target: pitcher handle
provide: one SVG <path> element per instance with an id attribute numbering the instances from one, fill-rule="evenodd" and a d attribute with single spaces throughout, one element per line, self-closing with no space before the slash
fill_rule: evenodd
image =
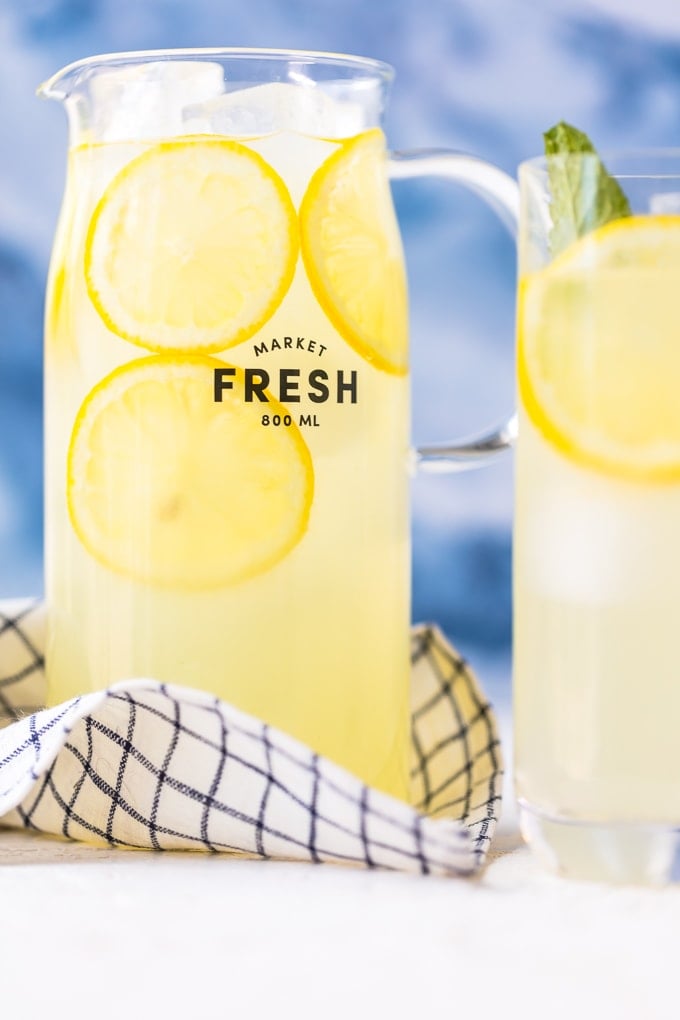
<path id="1" fill-rule="evenodd" d="M 472 156 L 445 150 L 417 150 L 389 153 L 389 175 L 392 180 L 429 176 L 448 178 L 465 185 L 478 194 L 491 206 L 515 237 L 517 233 L 519 216 L 519 188 L 514 179 L 495 166 Z M 514 411 L 503 423 L 479 435 L 465 439 L 417 447 L 415 453 L 417 466 L 431 472 L 457 471 L 479 466 L 512 446 L 517 434 L 517 419 Z"/>

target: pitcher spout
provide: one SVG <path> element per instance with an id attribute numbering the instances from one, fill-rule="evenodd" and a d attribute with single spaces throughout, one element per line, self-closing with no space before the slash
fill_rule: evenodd
<path id="1" fill-rule="evenodd" d="M 83 58 L 66 65 L 41 84 L 36 91 L 39 97 L 64 102 L 77 94 L 78 90 L 84 88 L 89 80 L 96 74 L 104 68 L 128 62 L 131 54 L 117 53 Z"/>
<path id="2" fill-rule="evenodd" d="M 73 86 L 74 74 L 81 61 L 66 66 L 54 74 L 49 78 L 40 84 L 36 91 L 37 97 L 63 102 L 69 98 Z"/>

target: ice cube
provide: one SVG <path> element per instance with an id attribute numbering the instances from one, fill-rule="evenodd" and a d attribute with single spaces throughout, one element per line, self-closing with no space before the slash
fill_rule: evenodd
<path id="1" fill-rule="evenodd" d="M 653 195 L 650 200 L 650 213 L 653 215 L 667 215 L 680 214 L 680 192 L 666 192 Z"/>
<path id="2" fill-rule="evenodd" d="M 554 459 L 551 465 L 547 458 L 532 464 L 533 482 L 530 498 L 525 497 L 519 513 L 523 541 L 522 570 L 526 583 L 538 596 L 560 602 L 584 605 L 611 606 L 652 597 L 664 586 L 666 576 L 676 570 L 670 538 L 680 510 L 680 493 L 671 493 L 663 486 L 634 486 L 604 474 L 598 475 Z M 523 476 L 524 490 L 532 478 Z"/>
<path id="3" fill-rule="evenodd" d="M 254 137 L 286 131 L 326 138 L 340 138 L 353 136 L 368 126 L 367 117 L 364 106 L 346 99 L 334 98 L 321 88 L 310 82 L 298 85 L 276 82 L 236 89 L 214 98 L 195 103 L 185 109 L 184 131 L 213 133 L 233 137 Z"/>
<path id="4" fill-rule="evenodd" d="M 97 74 L 91 81 L 92 115 L 91 127 L 96 140 L 114 141 L 172 137 L 186 132 L 183 120 L 183 111 L 186 106 L 213 100 L 224 91 L 224 77 L 221 65 L 212 61 L 156 61 L 138 65 L 109 68 Z"/>
<path id="5" fill-rule="evenodd" d="M 576 492 L 567 485 L 552 485 L 533 494 L 532 503 L 526 510 L 525 569 L 531 588 L 545 597 L 559 601 L 589 605 L 616 602 L 624 593 L 625 567 L 630 551 L 629 535 L 630 529 L 619 504 Z"/>

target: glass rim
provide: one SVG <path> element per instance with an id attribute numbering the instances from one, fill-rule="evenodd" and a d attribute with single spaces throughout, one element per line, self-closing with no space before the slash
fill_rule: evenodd
<path id="1" fill-rule="evenodd" d="M 83 71 L 99 67 L 131 65 L 155 61 L 168 61 L 180 59 L 215 59 L 240 61 L 259 60 L 264 63 L 278 61 L 283 63 L 297 61 L 361 71 L 388 85 L 395 77 L 394 68 L 388 63 L 374 58 L 324 51 L 247 47 L 199 47 L 195 48 L 178 48 L 125 51 L 95 55 L 79 59 L 64 66 L 38 87 L 37 94 L 42 98 L 66 99 L 70 93 L 57 87 Z"/>
<path id="2" fill-rule="evenodd" d="M 607 149 L 593 153 L 582 152 L 559 154 L 571 160 L 579 160 L 585 163 L 598 158 L 608 171 L 617 178 L 637 178 L 680 177 L 680 147 L 662 146 L 653 146 L 648 148 L 636 147 L 617 149 Z M 546 174 L 550 157 L 539 155 L 521 161 L 518 166 L 519 173 L 528 172 Z M 664 163 L 674 162 L 678 167 L 671 172 Z M 635 169 L 625 170 L 625 163 L 637 164 Z"/>

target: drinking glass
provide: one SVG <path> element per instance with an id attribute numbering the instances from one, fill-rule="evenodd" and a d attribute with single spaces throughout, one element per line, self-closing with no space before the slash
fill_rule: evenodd
<path id="1" fill-rule="evenodd" d="M 559 228 L 549 166 L 542 158 L 520 167 L 521 205 L 519 248 L 518 353 L 519 431 L 516 455 L 516 509 L 514 555 L 514 667 L 515 775 L 524 835 L 545 860 L 570 876 L 656 883 L 678 876 L 680 833 L 680 665 L 677 652 L 680 621 L 680 345 L 680 151 L 653 151 L 608 155 L 603 162 L 625 192 L 633 214 L 591 229 L 587 219 L 601 206 L 600 169 L 595 155 L 560 156 L 562 179 L 571 181 L 575 208 L 583 210 L 582 236 L 552 254 Z"/>

